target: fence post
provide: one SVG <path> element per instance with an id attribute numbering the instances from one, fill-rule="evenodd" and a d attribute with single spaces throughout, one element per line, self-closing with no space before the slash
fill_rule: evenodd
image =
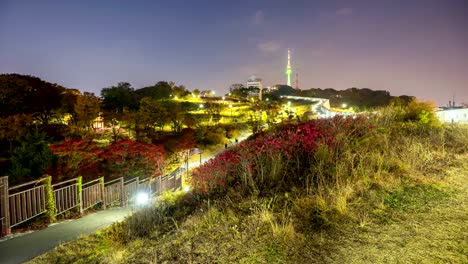
<path id="1" fill-rule="evenodd" d="M 77 179 L 77 195 L 79 206 L 79 211 L 80 215 L 83 215 L 83 208 L 82 191 L 82 176 L 79 176 Z"/>
<path id="2" fill-rule="evenodd" d="M 45 175 L 46 179 L 45 180 L 45 193 L 46 213 L 46 218 L 50 224 L 56 220 L 55 214 L 56 216 L 57 210 L 55 204 L 55 200 L 54 196 L 51 182 L 52 182 L 51 176 L 47 175 Z"/>
<path id="3" fill-rule="evenodd" d="M 104 177 L 101 177 L 100 180 L 101 195 L 102 203 L 102 209 L 105 210 L 106 210 L 106 203 L 105 196 L 106 198 L 105 192 Z"/>
<path id="4" fill-rule="evenodd" d="M 121 200 L 120 202 L 120 206 L 123 207 L 125 206 L 124 195 L 124 177 L 121 177 L 120 180 L 120 196 Z"/>
<path id="5" fill-rule="evenodd" d="M 3 176 L 5 177 L 0 177 L 0 220 L 2 217 L 5 218 L 1 221 L 0 232 L 0 237 L 8 235 L 11 233 L 10 223 L 9 202 L 9 193 L 8 176 Z"/>

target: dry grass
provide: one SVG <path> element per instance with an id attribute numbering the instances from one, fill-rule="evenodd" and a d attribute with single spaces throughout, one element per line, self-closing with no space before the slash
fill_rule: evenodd
<path id="1" fill-rule="evenodd" d="M 251 263 L 468 263 L 468 154 L 466 150 L 468 133 L 455 131 L 429 137 L 433 140 L 439 138 L 441 142 L 418 140 L 418 136 L 404 136 L 393 139 L 384 134 L 379 139 L 380 145 L 362 143 L 360 151 L 343 151 L 343 160 L 335 163 L 337 169 L 330 173 L 327 169 L 327 162 L 314 168 L 318 179 L 324 181 L 332 175 L 334 185 L 329 184 L 313 190 L 293 190 L 289 192 L 277 192 L 268 197 L 231 195 L 213 200 L 205 199 L 189 210 L 172 198 L 164 210 L 153 208 L 141 213 L 128 223 L 129 230 L 142 231 L 143 235 L 123 236 L 127 229 L 116 226 L 101 233 L 68 243 L 32 261 L 32 263 Z M 321 161 L 327 161 L 328 154 L 323 150 Z M 454 155 L 448 151 L 455 149 L 462 154 Z M 454 139 L 459 145 L 448 146 Z"/>

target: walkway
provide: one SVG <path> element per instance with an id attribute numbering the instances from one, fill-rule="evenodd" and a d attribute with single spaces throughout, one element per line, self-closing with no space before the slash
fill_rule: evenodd
<path id="1" fill-rule="evenodd" d="M 29 260 L 52 249 L 58 245 L 65 242 L 76 239 L 82 235 L 86 235 L 91 234 L 106 227 L 115 222 L 122 220 L 131 213 L 131 207 L 122 208 L 118 207 L 96 212 L 75 220 L 67 221 L 51 225 L 47 228 L 41 230 L 0 241 L 0 263 L 4 264 L 15 263 L 21 263 Z"/>

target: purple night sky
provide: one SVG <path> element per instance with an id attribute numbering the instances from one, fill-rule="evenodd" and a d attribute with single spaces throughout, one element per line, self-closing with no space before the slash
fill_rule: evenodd
<path id="1" fill-rule="evenodd" d="M 224 94 L 231 83 L 245 83 L 250 74 L 263 78 L 266 86 L 286 82 L 285 72 L 287 48 L 292 48 L 293 78 L 299 72 L 300 87 L 305 90 L 313 87 L 343 89 L 354 87 L 388 90 L 394 95 L 406 94 L 436 101 L 440 105 L 445 105 L 455 96 L 457 103 L 468 102 L 468 0 L 403 0 L 381 1 L 377 0 L 255 1 L 196 1 L 164 0 L 146 1 L 89 0 L 73 1 L 0 0 L 0 73 L 19 73 L 32 75 L 69 87 L 100 94 L 100 89 L 128 80 L 136 89 L 163 80 L 185 85 L 188 89 L 213 90 Z"/>

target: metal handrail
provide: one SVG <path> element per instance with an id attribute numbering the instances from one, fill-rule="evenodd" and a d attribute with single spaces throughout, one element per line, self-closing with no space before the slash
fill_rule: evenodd
<path id="1" fill-rule="evenodd" d="M 124 185 L 128 183 L 136 181 L 139 177 L 134 177 L 136 178 L 133 178 L 124 182 Z"/>
<path id="2" fill-rule="evenodd" d="M 74 181 L 77 181 L 78 177 L 76 178 L 75 178 L 68 180 L 58 183 L 50 185 L 53 187 L 61 185 L 67 183 Z"/>
<path id="3" fill-rule="evenodd" d="M 106 185 L 116 182 L 120 181 L 122 177 L 115 179 L 108 182 L 105 182 L 105 186 Z"/>
<path id="4" fill-rule="evenodd" d="M 83 186 L 96 182 L 100 181 L 102 177 L 101 177 L 99 178 L 98 178 L 94 180 L 88 181 L 90 182 L 83 183 L 82 186 Z"/>
<path id="5" fill-rule="evenodd" d="M 20 188 L 31 184 L 36 184 L 40 182 L 44 181 L 48 178 L 43 178 L 41 179 L 40 179 L 32 181 L 18 185 L 10 187 L 9 188 L 8 190 L 10 191 L 14 189 Z"/>

